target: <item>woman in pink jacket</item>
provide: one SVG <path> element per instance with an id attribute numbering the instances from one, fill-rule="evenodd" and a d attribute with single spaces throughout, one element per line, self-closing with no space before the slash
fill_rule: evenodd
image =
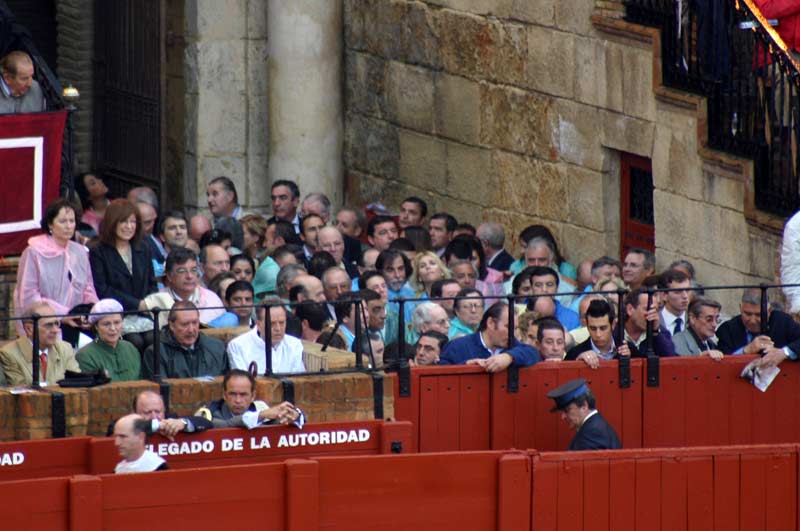
<path id="1" fill-rule="evenodd" d="M 94 287 L 87 249 L 73 240 L 76 224 L 74 208 L 66 199 L 62 198 L 47 206 L 41 225 L 46 234 L 33 237 L 28 240 L 28 247 L 22 252 L 17 274 L 17 283 L 14 293 L 15 312 L 19 315 L 32 303 L 42 301 L 49 303 L 57 315 L 65 315 L 74 307 L 83 304 L 92 304 L 98 300 Z M 74 344 L 77 340 L 77 330 L 81 325 L 81 317 L 62 317 L 64 339 Z"/>

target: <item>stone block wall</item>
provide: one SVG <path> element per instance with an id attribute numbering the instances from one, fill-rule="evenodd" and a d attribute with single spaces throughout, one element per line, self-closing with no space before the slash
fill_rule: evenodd
<path id="1" fill-rule="evenodd" d="M 371 376 L 357 373 L 345 373 L 288 378 L 294 383 L 295 403 L 303 409 L 309 422 L 319 422 L 374 419 L 373 389 Z M 159 391 L 158 385 L 148 380 L 115 383 L 86 389 L 64 389 L 56 387 L 52 389 L 65 394 L 66 428 L 68 436 L 105 436 L 109 423 L 130 412 L 134 397 L 143 390 Z M 0 441 L 50 438 L 52 433 L 52 396 L 46 390 L 13 395 L 8 389 L 0 389 Z M 192 379 L 172 379 L 167 381 L 170 385 L 170 411 L 178 415 L 191 415 L 204 404 L 221 398 L 221 377 L 211 382 L 203 382 Z M 260 377 L 257 381 L 257 397 L 272 405 L 283 401 L 283 389 L 281 380 Z M 393 374 L 386 374 L 383 386 L 384 418 L 393 418 Z"/>
<path id="2" fill-rule="evenodd" d="M 708 285 L 773 280 L 776 270 L 777 232 L 767 224 L 754 223 L 748 198 L 751 164 L 717 154 L 710 156 L 704 146 L 705 106 L 701 99 L 672 94 L 660 85 L 660 46 L 657 32 L 622 22 L 623 2 L 598 0 L 468 0 L 345 0 L 346 182 L 348 200 L 359 205 L 378 200 L 395 210 L 402 198 L 413 194 L 425 198 L 433 211 L 444 210 L 473 225 L 492 218 L 507 228 L 507 248 L 516 253 L 516 236 L 523 227 L 539 221 L 551 227 L 566 257 L 574 263 L 606 254 L 619 255 L 619 156 L 622 151 L 650 158 L 653 166 L 657 260 L 661 269 L 680 256 L 695 263 L 700 281 Z M 738 295 L 732 293 L 718 296 L 734 314 Z"/>

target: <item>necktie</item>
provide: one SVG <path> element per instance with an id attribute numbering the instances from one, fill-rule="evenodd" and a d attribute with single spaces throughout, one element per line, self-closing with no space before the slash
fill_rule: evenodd
<path id="1" fill-rule="evenodd" d="M 40 354 L 40 381 L 46 381 L 47 365 L 47 354 L 43 350 Z"/>
<path id="2" fill-rule="evenodd" d="M 683 318 L 679 317 L 674 321 L 674 328 L 673 335 L 677 334 L 677 333 L 681 332 L 682 328 L 682 319 Z"/>

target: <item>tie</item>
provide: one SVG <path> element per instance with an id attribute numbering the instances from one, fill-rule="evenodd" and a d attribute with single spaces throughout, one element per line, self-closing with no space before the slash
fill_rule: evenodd
<path id="1" fill-rule="evenodd" d="M 677 333 L 681 332 L 682 328 L 682 319 L 683 318 L 679 317 L 674 321 L 674 328 L 673 335 L 677 334 Z"/>
<path id="2" fill-rule="evenodd" d="M 46 381 L 47 365 L 47 354 L 43 350 L 40 354 L 40 381 Z"/>

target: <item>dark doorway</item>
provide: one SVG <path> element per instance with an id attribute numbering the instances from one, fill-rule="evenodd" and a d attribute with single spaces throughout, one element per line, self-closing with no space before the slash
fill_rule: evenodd
<path id="1" fill-rule="evenodd" d="M 650 159 L 622 152 L 620 160 L 621 164 L 621 193 L 620 197 L 621 213 L 621 256 L 625 256 L 630 248 L 637 247 L 655 251 L 653 200 L 653 183 L 651 163 Z"/>
<path id="2" fill-rule="evenodd" d="M 56 0 L 5 0 L 6 4 L 14 15 L 18 23 L 26 28 L 30 33 L 36 47 L 42 57 L 51 70 L 57 75 L 57 41 Z"/>
<path id="3" fill-rule="evenodd" d="M 96 0 L 95 5 L 95 88 L 94 167 L 105 175 L 112 197 L 124 196 L 131 187 L 143 185 L 153 187 L 163 200 L 163 153 L 165 84 L 163 78 L 165 59 L 164 18 L 165 0 Z"/>

